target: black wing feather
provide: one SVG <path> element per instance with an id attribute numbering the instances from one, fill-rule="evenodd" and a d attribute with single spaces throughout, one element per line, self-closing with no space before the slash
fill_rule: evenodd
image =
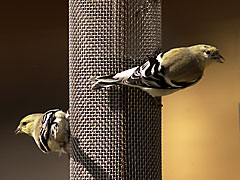
<path id="1" fill-rule="evenodd" d="M 54 120 L 56 119 L 55 114 L 55 113 L 60 110 L 58 109 L 54 109 L 56 110 L 51 110 L 45 113 L 43 117 L 42 124 L 39 136 L 40 149 L 44 152 L 46 152 L 50 151 L 50 149 L 48 145 L 48 138 L 49 140 L 51 126 L 54 124 Z"/>
<path id="2" fill-rule="evenodd" d="M 201 76 L 192 82 L 179 82 L 173 81 L 167 82 L 165 75 L 165 71 L 166 71 L 165 67 L 157 60 L 157 56 L 153 58 L 151 58 L 141 66 L 138 67 L 132 75 L 128 78 L 126 83 L 132 85 L 149 88 L 169 89 L 176 89 L 185 88 L 189 86 L 194 84 L 201 79 L 202 76 Z M 161 54 L 162 58 L 163 54 Z"/>

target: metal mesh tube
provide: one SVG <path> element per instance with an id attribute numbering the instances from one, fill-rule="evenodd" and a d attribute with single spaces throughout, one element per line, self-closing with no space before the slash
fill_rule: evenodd
<path id="1" fill-rule="evenodd" d="M 144 62 L 147 56 L 153 54 L 161 45 L 161 0 L 69 0 L 69 57 L 70 109 L 71 115 L 70 119 L 71 139 L 70 168 L 70 179 L 86 180 L 129 180 L 131 179 L 142 180 L 150 179 L 155 180 L 161 180 L 161 107 L 155 104 L 153 98 L 139 89 L 121 86 L 102 89 L 98 91 L 92 91 L 91 86 L 90 77 L 114 73 L 131 68 Z"/>

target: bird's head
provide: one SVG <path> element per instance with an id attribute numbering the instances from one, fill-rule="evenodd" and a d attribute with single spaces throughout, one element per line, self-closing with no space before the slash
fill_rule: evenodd
<path id="1" fill-rule="evenodd" d="M 197 53 L 200 57 L 201 60 L 202 58 L 202 61 L 204 65 L 204 66 L 208 66 L 210 64 L 214 62 L 223 63 L 225 61 L 223 57 L 219 54 L 219 50 L 215 47 L 210 45 L 194 45 L 196 46 L 192 46 L 191 49 Z"/>
<path id="2" fill-rule="evenodd" d="M 35 127 L 35 123 L 41 118 L 42 114 L 32 114 L 30 115 L 29 115 L 25 117 L 22 119 L 21 120 L 16 130 L 15 131 L 16 134 L 23 133 L 27 134 L 31 136 L 33 135 L 33 132 Z"/>

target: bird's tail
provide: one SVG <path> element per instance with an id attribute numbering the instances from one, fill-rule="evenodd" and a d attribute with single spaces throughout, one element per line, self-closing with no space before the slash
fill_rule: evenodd
<path id="1" fill-rule="evenodd" d="M 134 67 L 134 68 L 129 69 L 116 74 L 109 75 L 105 76 L 101 76 L 96 78 L 91 78 L 90 80 L 94 82 L 92 89 L 95 90 L 106 87 L 122 84 L 126 84 L 126 80 L 131 76 L 138 67 Z"/>
<path id="2" fill-rule="evenodd" d="M 95 77 L 97 78 L 93 77 L 89 79 L 93 82 L 92 89 L 95 90 L 102 88 L 113 86 L 119 84 L 120 84 L 121 80 L 122 79 L 118 79 L 112 78 L 116 75 L 115 74 L 106 76 Z"/>

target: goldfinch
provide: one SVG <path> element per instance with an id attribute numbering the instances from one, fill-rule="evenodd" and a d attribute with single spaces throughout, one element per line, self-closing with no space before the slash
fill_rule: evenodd
<path id="1" fill-rule="evenodd" d="M 90 79 L 93 83 L 92 89 L 95 90 L 100 88 L 112 86 L 117 85 L 125 85 L 139 88 L 145 91 L 154 97 L 169 95 L 170 94 L 195 84 L 202 78 L 205 68 L 214 62 L 224 63 L 224 59 L 219 53 L 218 49 L 216 47 L 208 45 L 203 45 L 201 44 L 188 47 L 184 47 L 176 48 L 170 50 L 164 53 L 161 53 L 152 58 L 148 58 L 148 61 L 141 65 L 127 70 L 119 73 L 106 76 L 102 76 L 95 78 Z"/>
<path id="2" fill-rule="evenodd" d="M 45 113 L 37 113 L 29 115 L 23 118 L 20 122 L 15 132 L 16 134 L 23 133 L 33 137 L 35 141 L 35 142 L 41 151 L 45 153 L 51 152 L 68 153 L 69 151 L 69 135 L 70 137 L 69 128 L 69 123 L 68 118 L 69 114 L 64 112 L 63 111 L 58 109 L 53 109 L 55 110 L 50 110 Z"/>

